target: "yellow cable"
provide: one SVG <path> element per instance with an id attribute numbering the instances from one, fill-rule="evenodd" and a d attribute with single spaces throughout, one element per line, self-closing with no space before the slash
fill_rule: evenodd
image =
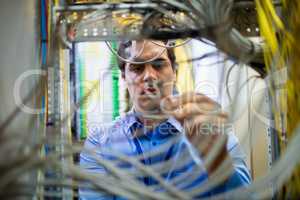
<path id="1" fill-rule="evenodd" d="M 283 0 L 282 14 L 285 18 L 284 24 L 277 15 L 271 0 L 256 0 L 256 2 L 258 17 L 261 33 L 265 40 L 266 46 L 266 50 L 270 50 L 265 52 L 265 63 L 268 70 L 273 69 L 280 69 L 283 67 L 287 67 L 288 75 L 287 83 L 283 86 L 286 92 L 271 91 L 273 98 L 278 100 L 278 104 L 273 106 L 273 110 L 275 117 L 275 122 L 277 130 L 280 130 L 279 134 L 286 133 L 287 141 L 282 141 L 280 146 L 281 148 L 281 152 L 284 152 L 286 145 L 293 137 L 292 133 L 299 124 L 300 122 L 300 99 L 299 101 L 300 93 L 300 46 L 299 48 L 300 40 L 300 19 L 299 15 L 300 11 L 300 2 L 295 0 Z M 286 183 L 286 184 L 279 197 L 281 199 L 293 199 L 297 198 L 300 191 L 300 167 L 294 171 L 292 178 Z"/>

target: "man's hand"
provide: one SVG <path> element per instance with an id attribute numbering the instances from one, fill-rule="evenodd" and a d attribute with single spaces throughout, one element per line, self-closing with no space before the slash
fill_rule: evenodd
<path id="1" fill-rule="evenodd" d="M 221 147 L 212 161 L 207 168 L 209 174 L 216 170 L 218 166 L 222 163 L 227 156 L 228 155 L 226 146 L 227 142 L 227 136 L 225 133 L 225 124 L 228 118 L 227 114 L 221 111 L 221 107 L 215 102 L 209 98 L 205 96 L 200 94 L 190 93 L 186 93 L 180 96 L 168 97 L 163 100 L 161 107 L 164 113 L 174 116 L 182 125 L 184 128 L 187 136 L 191 143 L 200 151 L 202 158 L 206 158 L 219 141 L 223 139 L 224 143 L 221 143 Z"/>

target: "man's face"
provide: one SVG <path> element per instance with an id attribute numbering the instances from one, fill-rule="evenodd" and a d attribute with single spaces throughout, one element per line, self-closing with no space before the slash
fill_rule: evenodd
<path id="1" fill-rule="evenodd" d="M 157 57 L 154 61 L 143 64 L 134 64 L 126 63 L 123 77 L 124 77 L 126 82 L 129 93 L 134 107 L 137 112 L 146 113 L 155 113 L 160 112 L 160 101 L 165 97 L 172 95 L 174 82 L 176 77 L 175 72 L 172 68 L 170 60 L 166 49 L 155 44 L 148 40 L 143 41 L 133 41 L 131 47 L 128 47 L 130 52 L 130 58 L 136 61 L 146 61 L 155 57 Z M 163 44 L 163 42 L 155 41 L 155 43 Z"/>

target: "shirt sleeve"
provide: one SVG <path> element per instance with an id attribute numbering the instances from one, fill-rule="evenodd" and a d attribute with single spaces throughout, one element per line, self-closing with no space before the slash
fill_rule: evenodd
<path id="1" fill-rule="evenodd" d="M 86 172 L 94 174 L 105 174 L 106 170 L 99 164 L 97 162 L 94 157 L 97 156 L 101 156 L 100 149 L 104 142 L 100 142 L 99 138 L 99 134 L 94 133 L 96 134 L 89 134 L 84 144 L 83 150 L 82 151 L 80 155 L 80 167 Z M 90 184 L 88 183 L 83 183 L 83 184 L 79 189 L 79 199 L 82 200 L 112 200 L 115 198 L 111 195 L 107 195 L 109 194 L 102 193 L 99 191 L 95 191 L 84 186 L 90 186 Z M 92 151 L 96 153 L 92 155 L 92 154 L 88 151 Z"/>
<path id="2" fill-rule="evenodd" d="M 248 169 L 246 163 L 246 156 L 243 151 L 236 136 L 235 137 L 234 133 L 230 133 L 228 139 L 228 143 L 227 148 L 230 155 L 233 161 L 233 165 L 234 169 L 233 178 L 234 176 L 237 182 L 238 180 L 240 186 L 244 186 L 250 184 L 251 182 L 251 177 Z"/>

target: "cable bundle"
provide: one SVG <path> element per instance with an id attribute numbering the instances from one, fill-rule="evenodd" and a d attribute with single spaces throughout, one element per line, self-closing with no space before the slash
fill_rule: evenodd
<path id="1" fill-rule="evenodd" d="M 286 67 L 287 71 L 287 79 L 282 88 L 284 92 L 280 91 L 275 88 L 269 88 L 275 103 L 273 105 L 273 111 L 275 118 L 275 122 L 276 128 L 281 139 L 280 151 L 284 153 L 287 147 L 296 136 L 293 134 L 300 121 L 300 103 L 299 99 L 300 91 L 300 71 L 299 67 L 300 63 L 300 20 L 299 16 L 300 8 L 300 2 L 295 0 L 282 0 L 282 14 L 285 18 L 281 19 L 277 14 L 271 0 L 256 0 L 257 7 L 261 32 L 266 44 L 265 57 L 265 63 L 271 75 L 273 73 Z M 298 167 L 298 170 L 295 170 L 292 177 L 289 181 L 283 188 L 281 192 L 281 198 L 288 199 L 294 199 L 298 197 L 300 192 L 300 171 Z M 272 85 L 276 84 L 276 80 L 272 80 Z"/>

